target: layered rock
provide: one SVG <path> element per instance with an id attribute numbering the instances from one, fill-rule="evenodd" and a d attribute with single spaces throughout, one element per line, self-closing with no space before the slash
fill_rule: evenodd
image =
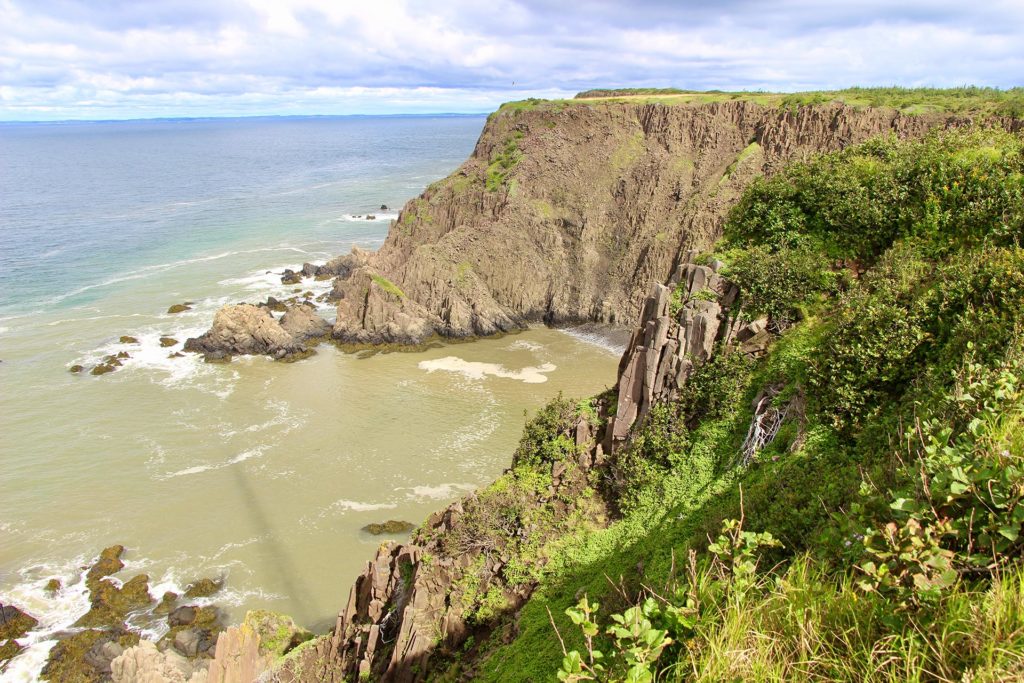
<path id="1" fill-rule="evenodd" d="M 493 334 L 539 320 L 551 324 L 592 321 L 628 327 L 639 317 L 650 284 L 667 280 L 691 249 L 707 248 L 720 234 L 727 210 L 755 177 L 774 171 L 791 159 L 837 149 L 883 133 L 918 137 L 932 127 L 960 125 L 965 119 L 939 115 L 907 116 L 892 110 L 851 108 L 837 103 L 790 111 L 737 101 L 697 105 L 542 103 L 534 109 L 503 108 L 489 119 L 470 159 L 451 176 L 435 184 L 404 207 L 381 249 L 374 255 L 362 253 L 348 259 L 349 273 L 340 272 L 332 296 L 340 300 L 335 334 L 343 341 L 366 343 L 417 343 L 434 334 L 450 337 Z M 389 293 L 372 284 L 387 282 Z"/>
<path id="2" fill-rule="evenodd" d="M 626 439 L 635 424 L 641 423 L 655 403 L 674 400 L 694 369 L 711 358 L 716 351 L 727 345 L 729 351 L 756 356 L 763 353 L 771 339 L 766 320 L 743 321 L 736 304 L 740 293 L 738 288 L 719 274 L 720 261 L 703 265 L 696 262 L 697 252 L 690 251 L 666 284 L 655 284 L 646 300 L 641 319 L 620 362 L 617 384 L 617 408 L 610 422 L 605 448 L 611 452 Z"/>

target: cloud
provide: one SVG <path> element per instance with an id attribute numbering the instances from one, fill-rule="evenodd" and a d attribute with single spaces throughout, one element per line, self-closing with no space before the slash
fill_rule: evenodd
<path id="1" fill-rule="evenodd" d="M 11 119 L 298 113 L 359 113 L 409 111 L 488 111 L 502 101 L 532 96 L 558 96 L 600 86 L 672 86 L 696 88 L 792 90 L 867 85 L 1019 85 L 1024 68 L 1024 4 L 1002 0 L 986 3 L 861 0 L 856 2 L 722 0 L 716 3 L 672 0 L 564 2 L 560 0 L 450 0 L 433 5 L 409 0 L 376 0 L 366 3 L 325 0 L 158 0 L 0 0 L 0 118 Z"/>

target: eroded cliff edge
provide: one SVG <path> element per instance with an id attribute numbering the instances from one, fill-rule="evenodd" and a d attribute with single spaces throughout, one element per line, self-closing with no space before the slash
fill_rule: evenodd
<path id="1" fill-rule="evenodd" d="M 345 258 L 332 294 L 338 301 L 338 317 L 332 334 L 339 342 L 366 344 L 416 344 L 435 334 L 444 337 L 482 336 L 515 329 L 533 321 L 554 324 L 593 322 L 629 327 L 636 320 L 650 284 L 667 280 L 689 250 L 708 248 L 720 234 L 726 212 L 755 177 L 773 172 L 790 160 L 832 150 L 882 134 L 914 138 L 932 127 L 961 125 L 967 119 L 945 115 L 906 115 L 887 109 L 855 109 L 839 103 L 788 110 L 735 101 L 697 105 L 532 103 L 507 105 L 490 117 L 470 158 L 450 176 L 434 184 L 404 207 L 381 249 L 373 255 L 359 252 Z"/>

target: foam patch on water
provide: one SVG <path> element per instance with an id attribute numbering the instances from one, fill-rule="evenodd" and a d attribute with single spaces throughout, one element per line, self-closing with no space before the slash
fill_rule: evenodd
<path id="1" fill-rule="evenodd" d="M 460 374 L 471 379 L 480 380 L 490 376 L 515 380 L 530 384 L 547 382 L 548 378 L 545 374 L 555 371 L 558 367 L 551 363 L 545 363 L 539 366 L 531 366 L 516 370 L 510 370 L 499 364 L 465 360 L 454 355 L 439 359 L 422 361 L 418 364 L 419 368 L 428 372 L 443 371 Z"/>
<path id="2" fill-rule="evenodd" d="M 588 326 L 581 326 L 577 327 L 561 328 L 556 330 L 577 340 L 606 351 L 613 355 L 620 356 L 625 353 L 629 338 L 624 334 L 613 335 L 605 331 L 601 331 Z M 621 341 L 616 337 L 622 337 Z"/>
<path id="3" fill-rule="evenodd" d="M 248 449 L 229 459 L 218 463 L 197 465 L 159 476 L 157 478 L 163 480 L 184 476 L 199 474 L 210 471 L 217 470 L 232 466 L 263 455 L 268 446 L 263 445 Z"/>
<path id="4" fill-rule="evenodd" d="M 395 220 L 398 218 L 398 213 L 387 211 L 382 212 L 370 212 L 366 214 L 343 214 L 341 219 L 345 221 L 356 222 L 377 222 Z"/>
<path id="5" fill-rule="evenodd" d="M 10 590 L 0 595 L 0 602 L 15 605 L 38 620 L 36 628 L 18 641 L 25 649 L 11 661 L 0 676 L 0 681 L 7 683 L 37 681 L 51 649 L 56 643 L 55 635 L 68 629 L 89 610 L 90 605 L 85 580 L 85 574 L 80 568 L 90 560 L 82 556 L 61 564 L 50 562 L 31 565 L 19 571 L 17 581 Z M 44 589 L 50 578 L 60 578 L 63 588 L 52 596 Z"/>
<path id="6" fill-rule="evenodd" d="M 463 483 L 445 483 L 437 485 L 420 485 L 401 489 L 409 492 L 410 497 L 418 499 L 439 500 L 447 500 L 456 498 L 461 494 L 474 491 L 477 487 L 471 484 Z"/>
<path id="7" fill-rule="evenodd" d="M 515 341 L 508 345 L 508 350 L 516 350 L 539 351 L 543 349 L 544 345 L 534 342 L 520 339 Z"/>

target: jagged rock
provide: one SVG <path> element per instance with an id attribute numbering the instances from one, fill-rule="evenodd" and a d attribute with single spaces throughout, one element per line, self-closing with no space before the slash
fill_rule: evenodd
<path id="1" fill-rule="evenodd" d="M 115 365 L 108 363 L 102 363 L 93 367 L 89 374 L 99 376 L 111 372 L 115 370 Z"/>
<path id="2" fill-rule="evenodd" d="M 389 209 L 387 205 L 385 204 L 381 204 L 379 210 L 382 211 L 388 211 Z"/>
<path id="3" fill-rule="evenodd" d="M 313 277 L 317 274 L 318 270 L 318 266 L 308 262 L 303 264 L 301 271 L 300 271 L 303 278 Z"/>
<path id="4" fill-rule="evenodd" d="M 89 569 L 86 575 L 86 585 L 91 591 L 100 579 L 118 572 L 125 566 L 121 558 L 125 550 L 122 545 L 117 544 L 108 547 L 102 550 L 98 558 Z"/>
<path id="5" fill-rule="evenodd" d="M 264 610 L 254 610 L 247 612 L 243 624 L 253 629 L 259 637 L 259 653 L 275 658 L 282 656 L 301 644 L 313 638 L 313 634 L 307 630 L 297 625 L 291 617 Z"/>
<path id="6" fill-rule="evenodd" d="M 332 333 L 332 325 L 318 315 L 314 307 L 307 304 L 299 304 L 288 309 L 281 319 L 280 324 L 283 329 L 295 339 L 301 342 L 307 342 L 311 340 L 327 337 Z"/>
<path id="7" fill-rule="evenodd" d="M 260 638 L 251 625 L 244 623 L 240 626 L 227 629 L 218 640 L 213 661 L 209 664 L 207 683 L 245 683 L 255 681 L 270 667 L 271 657 L 260 652 Z"/>
<path id="8" fill-rule="evenodd" d="M 288 285 L 301 284 L 301 275 L 297 273 L 290 269 L 285 269 L 282 275 L 281 280 L 282 284 Z"/>
<path id="9" fill-rule="evenodd" d="M 62 584 L 60 579 L 56 578 L 50 578 L 44 588 L 44 591 L 48 594 L 52 596 L 59 592 L 62 588 Z"/>
<path id="10" fill-rule="evenodd" d="M 229 355 L 268 355 L 280 360 L 296 354 L 303 354 L 308 350 L 282 328 L 280 324 L 266 309 L 248 304 L 224 306 L 216 315 L 211 329 L 200 337 L 188 339 L 185 344 L 185 351 L 203 353 L 208 360 L 214 360 Z"/>
<path id="11" fill-rule="evenodd" d="M 204 683 L 208 680 L 205 662 L 191 662 L 180 654 L 171 649 L 161 652 L 153 642 L 144 640 L 127 649 L 110 663 L 113 683 Z"/>

